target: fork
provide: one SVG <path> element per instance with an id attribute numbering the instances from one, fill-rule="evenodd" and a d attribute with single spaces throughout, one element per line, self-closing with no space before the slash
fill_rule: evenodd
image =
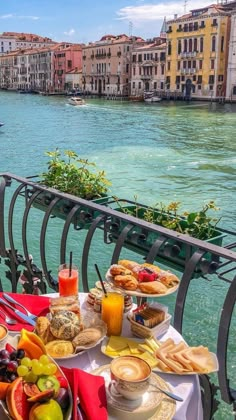
<path id="1" fill-rule="evenodd" d="M 15 305 L 17 305 L 23 309 L 26 313 L 28 317 L 29 317 L 33 320 L 34 320 L 38 317 L 37 316 L 31 313 L 27 308 L 7 294 L 5 293 L 3 293 L 2 296 L 9 302 Z"/>

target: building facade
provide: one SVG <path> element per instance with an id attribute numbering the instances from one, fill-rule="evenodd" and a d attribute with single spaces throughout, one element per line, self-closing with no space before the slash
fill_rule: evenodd
<path id="1" fill-rule="evenodd" d="M 224 10 L 222 5 L 212 5 L 197 10 L 193 10 L 188 14 L 167 22 L 167 41 L 166 74 L 166 89 L 175 92 L 181 92 L 187 98 L 193 97 L 210 100 L 225 96 L 226 92 L 226 81 L 228 53 L 230 14 Z"/>
<path id="2" fill-rule="evenodd" d="M 76 68 L 80 70 L 82 66 L 82 49 L 80 44 L 61 43 L 55 47 L 54 52 L 53 69 L 54 67 L 53 86 L 56 91 L 64 91 L 68 89 L 68 87 L 66 84 L 66 74 Z"/>
<path id="3" fill-rule="evenodd" d="M 131 63 L 131 57 L 133 48 L 138 44 L 145 44 L 143 39 L 135 37 L 129 37 L 123 34 L 118 36 L 108 35 L 102 37 L 100 41 L 87 45 L 82 48 L 82 85 L 84 90 L 96 95 L 111 95 L 130 96 Z"/>
<path id="4" fill-rule="evenodd" d="M 159 94 L 164 91 L 165 85 L 165 68 L 166 48 L 166 44 L 165 39 L 160 38 L 156 38 L 155 42 L 150 42 L 143 46 L 134 48 L 132 54 L 131 84 L 131 97 L 137 97 L 143 95 L 144 91 L 157 91 Z"/>
<path id="5" fill-rule="evenodd" d="M 15 50 L 24 49 L 48 47 L 57 44 L 49 38 L 45 37 L 42 37 L 38 35 L 25 33 L 9 32 L 3 32 L 0 36 L 0 55 L 6 54 Z"/>
<path id="6" fill-rule="evenodd" d="M 228 100 L 232 101 L 236 101 L 236 10 L 232 12 L 231 17 L 231 27 L 229 45 L 228 61 L 227 76 L 226 98 Z"/>

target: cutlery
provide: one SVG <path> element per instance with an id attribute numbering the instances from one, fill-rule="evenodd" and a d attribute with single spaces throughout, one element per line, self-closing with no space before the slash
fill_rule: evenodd
<path id="1" fill-rule="evenodd" d="M 158 389 L 158 390 L 166 395 L 171 398 L 177 401 L 178 401 L 182 402 L 183 400 L 182 398 L 173 393 L 166 390 L 164 390 L 156 385 L 157 384 L 151 384 L 151 386 L 152 386 Z"/>
<path id="2" fill-rule="evenodd" d="M 14 313 L 15 314 L 26 322 L 33 326 L 37 325 L 36 324 L 36 322 L 30 317 L 26 315 L 20 311 L 15 309 L 16 308 L 12 306 L 1 298 L 0 299 L 0 304 L 1 304 L 7 307 L 13 311 Z"/>
<path id="3" fill-rule="evenodd" d="M 33 314 L 24 306 L 18 302 L 6 293 L 3 293 L 2 295 L 7 301 L 11 303 L 19 306 L 20 307 L 26 312 L 27 316 L 33 319 L 36 319 L 37 317 L 37 316 Z"/>
<path id="4" fill-rule="evenodd" d="M 14 325 L 18 322 L 16 320 L 9 317 L 1 310 L 0 311 L 0 315 L 4 318 L 6 323 L 10 325 Z"/>

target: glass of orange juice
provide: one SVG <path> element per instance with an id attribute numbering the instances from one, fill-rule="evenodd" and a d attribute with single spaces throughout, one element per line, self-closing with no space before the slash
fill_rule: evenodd
<path id="1" fill-rule="evenodd" d="M 70 266 L 69 264 L 63 264 L 59 266 L 58 276 L 59 288 L 59 295 L 62 296 L 69 296 L 78 295 L 78 291 L 79 276 L 78 267 L 74 265 Z"/>
<path id="2" fill-rule="evenodd" d="M 124 301 L 124 297 L 122 294 L 114 292 L 107 292 L 107 295 L 103 295 L 102 300 L 102 319 L 107 325 L 107 336 L 114 335 L 118 336 L 121 335 L 123 319 Z"/>

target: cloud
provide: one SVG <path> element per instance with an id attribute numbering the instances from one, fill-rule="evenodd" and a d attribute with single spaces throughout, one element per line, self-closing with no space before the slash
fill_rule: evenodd
<path id="1" fill-rule="evenodd" d="M 0 15 L 0 19 L 22 19 L 37 20 L 40 18 L 36 16 L 28 16 L 11 14 L 7 14 L 5 15 Z"/>
<path id="2" fill-rule="evenodd" d="M 138 24 L 148 22 L 159 20 L 163 20 L 164 18 L 171 19 L 174 17 L 174 14 L 182 15 L 185 13 L 183 4 L 183 0 L 177 1 L 168 3 L 150 4 L 146 4 L 135 6 L 129 6 L 122 8 L 116 12 L 118 16 L 117 20 L 130 21 Z M 190 10 L 200 8 L 209 5 L 209 0 L 192 0 L 187 3 L 186 13 L 190 11 Z"/>
<path id="3" fill-rule="evenodd" d="M 65 34 L 63 35 L 72 36 L 75 34 L 75 30 L 73 28 L 68 31 L 62 32 Z"/>

